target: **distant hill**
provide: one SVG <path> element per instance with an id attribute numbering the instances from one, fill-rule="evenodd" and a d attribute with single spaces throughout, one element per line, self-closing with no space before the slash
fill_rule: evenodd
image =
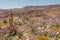
<path id="1" fill-rule="evenodd" d="M 21 8 L 17 8 L 11 9 L 14 11 L 12 11 L 14 16 L 15 15 L 22 17 L 23 16 L 32 16 L 30 17 L 35 16 L 39 16 L 43 15 L 45 17 L 43 18 L 51 19 L 55 21 L 60 23 L 60 4 L 56 4 L 58 5 L 52 5 L 40 6 L 28 6 Z M 7 17 L 9 14 L 9 8 L 8 10 L 2 9 L 4 10 L 0 9 L 0 18 Z"/>

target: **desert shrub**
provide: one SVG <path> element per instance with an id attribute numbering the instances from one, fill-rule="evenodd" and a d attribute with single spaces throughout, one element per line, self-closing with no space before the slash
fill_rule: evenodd
<path id="1" fill-rule="evenodd" d="M 11 36 L 15 36 L 17 33 L 17 31 L 15 30 L 11 30 L 9 34 Z"/>
<path id="2" fill-rule="evenodd" d="M 23 33 L 21 32 L 16 34 L 18 35 L 17 36 L 21 39 L 23 35 Z"/>
<path id="3" fill-rule="evenodd" d="M 49 32 L 45 31 L 43 33 L 46 37 L 48 33 Z"/>
<path id="4" fill-rule="evenodd" d="M 4 20 L 3 23 L 7 23 L 7 20 Z"/>
<path id="5" fill-rule="evenodd" d="M 14 25 L 18 25 L 19 26 L 23 24 L 20 22 L 14 22 Z"/>
<path id="6" fill-rule="evenodd" d="M 12 40 L 11 36 L 10 38 L 9 36 L 8 40 Z"/>
<path id="7" fill-rule="evenodd" d="M 56 36 L 58 37 L 59 38 L 60 38 L 60 34 Z"/>
<path id="8" fill-rule="evenodd" d="M 31 32 L 33 33 L 34 32 L 34 28 L 31 27 Z"/>
<path id="9" fill-rule="evenodd" d="M 54 34 L 49 35 L 50 38 L 53 38 L 54 36 Z"/>

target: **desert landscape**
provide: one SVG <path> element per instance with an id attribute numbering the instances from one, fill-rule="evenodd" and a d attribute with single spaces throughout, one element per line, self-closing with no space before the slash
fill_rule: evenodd
<path id="1" fill-rule="evenodd" d="M 0 40 L 60 40 L 60 4 L 56 4 L 58 5 L 51 5 L 37 6 L 28 6 L 21 8 L 5 9 L 0 9 Z"/>

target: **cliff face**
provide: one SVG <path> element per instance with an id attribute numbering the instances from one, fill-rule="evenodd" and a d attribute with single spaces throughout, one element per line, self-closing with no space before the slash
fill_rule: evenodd
<path id="1" fill-rule="evenodd" d="M 59 22 L 60 24 L 60 4 L 56 5 L 52 5 L 40 6 L 29 6 L 19 9 L 21 8 L 11 9 L 13 10 L 13 14 L 14 16 L 27 17 L 25 16 L 32 17 L 42 17 L 43 16 L 44 17 L 44 21 L 46 21 L 46 19 L 50 20 L 51 18 L 51 21 L 55 22 Z M 1 8 L 0 13 L 0 18 L 4 18 L 9 16 L 9 10 L 2 10 Z"/>

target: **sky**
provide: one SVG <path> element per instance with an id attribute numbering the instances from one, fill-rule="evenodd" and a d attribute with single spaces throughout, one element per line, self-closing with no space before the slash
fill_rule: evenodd
<path id="1" fill-rule="evenodd" d="M 60 4 L 60 0 L 0 0 L 0 9 L 6 9 L 17 8 L 21 8 L 27 6 L 38 6 L 47 5 L 51 5 Z"/>

